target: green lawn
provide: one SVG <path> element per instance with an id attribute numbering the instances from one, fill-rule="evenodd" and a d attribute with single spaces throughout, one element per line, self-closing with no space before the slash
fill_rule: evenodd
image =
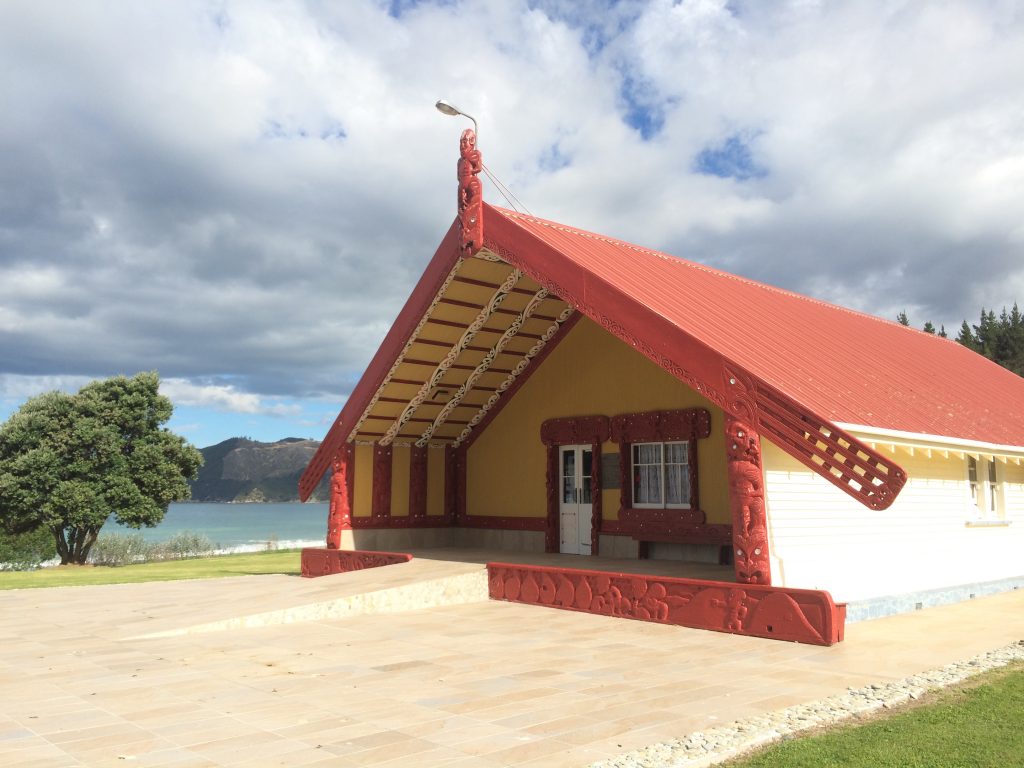
<path id="1" fill-rule="evenodd" d="M 116 567 L 84 566 L 62 566 L 23 572 L 0 572 L 0 589 L 35 588 L 193 579 L 260 574 L 277 574 L 300 575 L 300 550 L 279 550 L 264 552 L 227 555 L 204 558 L 146 563 Z"/>
<path id="2" fill-rule="evenodd" d="M 1006 768 L 1024 765 L 1024 663 L 1016 665 L 981 676 L 964 687 L 940 692 L 931 697 L 925 706 L 916 706 L 893 715 L 873 720 L 863 725 L 846 726 L 814 736 L 797 739 L 776 745 L 749 758 L 728 762 L 730 768 L 928 768 Z"/>

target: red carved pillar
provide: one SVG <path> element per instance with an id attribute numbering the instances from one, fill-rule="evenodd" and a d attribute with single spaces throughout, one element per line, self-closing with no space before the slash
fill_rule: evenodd
<path id="1" fill-rule="evenodd" d="M 455 453 L 457 458 L 456 493 L 456 515 L 455 522 L 457 523 L 464 521 L 467 515 L 468 456 L 466 447 L 463 445 L 456 449 Z"/>
<path id="2" fill-rule="evenodd" d="M 559 502 L 561 486 L 559 472 L 559 450 L 557 445 L 551 444 L 547 448 L 546 487 L 547 497 L 547 514 L 545 530 L 545 551 L 549 553 L 556 553 L 560 551 L 560 513 Z"/>
<path id="3" fill-rule="evenodd" d="M 599 555 L 600 543 L 600 532 L 602 525 L 603 510 L 602 483 L 602 464 L 601 443 L 595 442 L 592 445 L 591 490 L 592 511 L 591 530 L 591 554 L 595 556 Z"/>
<path id="4" fill-rule="evenodd" d="M 374 446 L 373 463 L 372 501 L 371 515 L 376 520 L 389 518 L 391 513 L 392 446 L 382 446 L 378 444 Z"/>
<path id="5" fill-rule="evenodd" d="M 458 450 L 447 444 L 444 449 L 445 471 L 444 504 L 445 516 L 449 525 L 453 525 L 457 516 L 458 508 Z"/>
<path id="6" fill-rule="evenodd" d="M 345 445 L 333 461 L 333 471 L 330 483 L 330 491 L 328 525 L 326 545 L 330 549 L 339 549 L 341 545 L 342 530 L 351 529 L 351 501 L 349 476 L 351 472 L 350 461 L 351 453 Z"/>
<path id="7" fill-rule="evenodd" d="M 410 490 L 409 503 L 409 513 L 412 518 L 419 519 L 425 517 L 427 513 L 427 446 L 420 447 L 414 445 L 411 449 L 409 486 Z"/>
<path id="8" fill-rule="evenodd" d="M 745 422 L 725 413 L 726 448 L 730 498 L 733 526 L 733 541 L 736 582 L 770 585 L 771 579 L 766 520 L 764 486 L 759 435 Z"/>
<path id="9" fill-rule="evenodd" d="M 481 154 L 476 145 L 476 133 L 471 129 L 465 129 L 460 137 L 460 158 L 457 164 L 457 175 L 459 184 L 457 206 L 460 229 L 460 247 L 463 257 L 469 258 L 483 247 L 483 230 L 482 185 L 478 175 L 483 167 Z"/>

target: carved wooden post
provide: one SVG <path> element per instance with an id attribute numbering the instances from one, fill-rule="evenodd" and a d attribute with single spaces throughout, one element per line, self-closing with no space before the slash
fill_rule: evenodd
<path id="1" fill-rule="evenodd" d="M 333 464 L 333 471 L 330 484 L 330 492 L 328 526 L 326 544 L 328 549 L 340 549 L 342 531 L 351 528 L 351 505 L 349 477 L 351 452 L 344 446 L 335 458 Z"/>
<path id="2" fill-rule="evenodd" d="M 460 137 L 460 158 L 457 164 L 457 176 L 459 184 L 457 207 L 460 226 L 460 249 L 463 257 L 468 258 L 475 254 L 483 245 L 483 228 L 482 185 L 478 175 L 482 169 L 482 156 L 476 145 L 476 133 L 471 129 L 465 129 Z"/>
<path id="3" fill-rule="evenodd" d="M 771 580 L 765 507 L 764 486 L 759 435 L 747 424 L 725 412 L 726 448 L 731 510 L 732 514 L 735 573 L 737 582 L 770 585 Z"/>
<path id="4" fill-rule="evenodd" d="M 391 500 L 392 458 L 392 445 L 382 446 L 377 443 L 374 447 L 373 462 L 372 501 L 371 514 L 376 522 L 391 517 Z"/>

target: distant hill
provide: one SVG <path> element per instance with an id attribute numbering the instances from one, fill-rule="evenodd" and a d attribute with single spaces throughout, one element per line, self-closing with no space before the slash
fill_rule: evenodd
<path id="1" fill-rule="evenodd" d="M 319 447 L 320 441 L 288 438 L 272 443 L 259 442 L 243 438 L 231 438 L 215 445 L 201 449 L 205 462 L 196 480 L 190 483 L 194 502 L 281 502 L 298 501 L 298 481 L 308 462 Z M 327 474 L 314 493 L 311 500 L 326 500 L 328 496 Z"/>

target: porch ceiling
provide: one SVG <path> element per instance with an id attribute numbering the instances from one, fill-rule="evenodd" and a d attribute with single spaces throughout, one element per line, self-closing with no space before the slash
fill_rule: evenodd
<path id="1" fill-rule="evenodd" d="M 457 260 L 348 436 L 349 442 L 406 445 L 460 445 L 573 311 L 565 302 L 485 248 L 471 258 Z"/>

